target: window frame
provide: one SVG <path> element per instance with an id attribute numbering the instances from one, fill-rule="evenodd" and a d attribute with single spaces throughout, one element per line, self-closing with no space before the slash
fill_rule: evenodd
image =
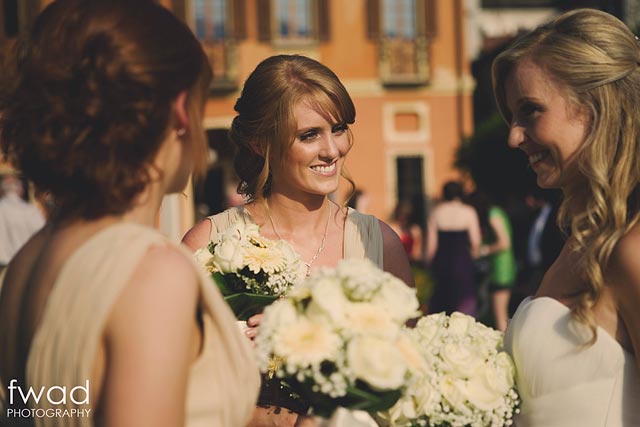
<path id="1" fill-rule="evenodd" d="M 315 47 L 320 43 L 329 40 L 330 36 L 329 21 L 329 0 L 309 0 L 309 37 L 282 37 L 279 30 L 280 26 L 279 13 L 276 0 L 257 0 L 258 16 L 258 26 L 259 40 L 265 42 L 271 43 L 274 47 L 283 49 L 292 48 L 302 48 Z M 290 2 L 295 0 L 279 0 Z"/>
<path id="2" fill-rule="evenodd" d="M 379 50 L 379 76 L 384 86 L 416 86 L 428 84 L 430 79 L 430 42 L 436 35 L 436 0 L 415 0 L 415 9 L 412 15 L 415 19 L 415 35 L 412 46 L 407 42 L 407 46 L 412 47 L 415 52 L 413 57 L 416 71 L 410 74 L 397 73 L 393 69 L 393 55 L 397 53 L 397 44 L 400 39 L 386 37 L 383 30 L 385 17 L 385 0 L 367 0 L 367 37 L 377 43 Z"/>
<path id="3" fill-rule="evenodd" d="M 210 41 L 199 37 L 196 33 L 196 0 L 173 0 L 174 10 L 178 16 L 182 18 L 192 30 L 200 42 L 211 64 L 214 74 L 209 90 L 214 94 L 219 93 L 226 93 L 234 91 L 239 87 L 239 74 L 237 44 L 246 37 L 246 7 L 245 0 L 220 0 L 225 4 L 224 34 L 219 41 Z M 217 72 L 215 64 L 221 63 L 225 64 L 221 68 L 222 72 Z M 214 55 L 222 55 L 222 59 L 214 62 L 212 59 Z"/>

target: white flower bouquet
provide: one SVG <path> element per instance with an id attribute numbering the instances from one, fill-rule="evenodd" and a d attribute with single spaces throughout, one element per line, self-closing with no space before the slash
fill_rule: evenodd
<path id="1" fill-rule="evenodd" d="M 409 319 L 418 317 L 418 303 L 414 290 L 392 275 L 381 270 L 368 260 L 345 260 L 334 269 L 324 268 L 313 275 L 283 298 L 266 308 L 256 339 L 257 355 L 262 372 L 277 377 L 306 403 L 310 405 L 312 413 L 329 418 L 338 406 L 374 412 L 390 408 L 400 396 L 411 369 L 411 349 L 405 348 L 409 341 L 404 335 L 403 326 Z"/>
<path id="2" fill-rule="evenodd" d="M 238 222 L 221 233 L 218 241 L 209 243 L 207 247 L 197 250 L 194 255 L 197 262 L 209 272 L 234 313 L 239 320 L 245 320 L 259 312 L 304 279 L 305 269 L 300 257 L 288 242 L 281 240 L 270 240 L 260 236 L 258 225 Z"/>
<path id="3" fill-rule="evenodd" d="M 512 424 L 512 416 L 518 410 L 519 400 L 514 384 L 515 368 L 510 356 L 502 350 L 502 334 L 478 322 L 472 317 L 455 311 L 450 317 L 442 313 L 425 316 L 418 321 L 414 329 L 407 330 L 408 336 L 419 348 L 425 361 L 425 367 L 413 371 L 404 394 L 393 407 L 377 416 L 380 424 L 395 427 L 437 426 L 442 427 L 452 426 L 491 427 L 507 426 Z"/>

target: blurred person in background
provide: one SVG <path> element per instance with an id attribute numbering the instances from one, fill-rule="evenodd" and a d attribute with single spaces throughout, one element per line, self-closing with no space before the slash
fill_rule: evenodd
<path id="1" fill-rule="evenodd" d="M 409 258 L 415 284 L 417 295 L 421 305 L 421 311 L 426 314 L 428 311 L 428 302 L 433 292 L 433 281 L 427 270 L 425 260 L 423 238 L 424 233 L 422 227 L 414 221 L 414 217 L 415 213 L 413 204 L 406 199 L 397 203 L 390 217 L 388 224 L 398 235 Z"/>
<path id="2" fill-rule="evenodd" d="M 509 303 L 517 275 L 517 267 L 512 244 L 513 234 L 510 219 L 503 208 L 491 201 L 489 196 L 479 190 L 469 195 L 468 200 L 478 213 L 482 232 L 482 244 L 479 249 L 479 256 L 478 260 L 482 259 L 486 266 L 484 281 L 482 285 L 486 287 L 488 294 L 490 311 L 492 315 L 490 325 L 502 332 L 506 330 L 509 313 Z"/>
<path id="3" fill-rule="evenodd" d="M 28 202 L 23 198 L 25 193 L 23 182 L 15 175 L 7 174 L 0 177 L 0 269 L 6 266 L 13 257 L 18 251 L 34 233 L 41 229 L 45 222 L 45 219 L 38 207 L 33 204 Z"/>
<path id="4" fill-rule="evenodd" d="M 517 280 L 511 298 L 509 312 L 513 314 L 522 300 L 535 294 L 542 280 L 545 273 L 551 266 L 561 252 L 565 239 L 557 222 L 557 217 L 562 195 L 559 190 L 538 188 L 525 197 L 526 203 L 532 210 L 533 214 L 529 223 L 529 229 L 525 239 L 526 250 L 520 264 Z"/>
<path id="5" fill-rule="evenodd" d="M 421 262 L 423 259 L 423 233 L 420 225 L 413 222 L 413 207 L 411 203 L 407 201 L 399 201 L 396 205 L 389 220 L 388 224 L 398 235 L 411 262 Z"/>
<path id="6" fill-rule="evenodd" d="M 428 218 L 426 256 L 429 269 L 435 282 L 435 289 L 429 303 L 429 311 L 433 313 L 444 311 L 449 314 L 456 310 L 474 317 L 477 313 L 477 285 L 475 275 L 474 259 L 478 254 L 481 243 L 481 234 L 478 216 L 474 208 L 463 201 L 464 193 L 462 183 L 455 181 L 450 181 L 444 184 L 442 191 L 442 200 L 433 209 Z"/>

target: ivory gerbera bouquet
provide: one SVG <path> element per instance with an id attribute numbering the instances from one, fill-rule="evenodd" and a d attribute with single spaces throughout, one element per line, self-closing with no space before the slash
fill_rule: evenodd
<path id="1" fill-rule="evenodd" d="M 404 394 L 392 408 L 377 415 L 381 424 L 395 427 L 442 426 L 498 427 L 512 425 L 512 415 L 517 411 L 519 400 L 514 383 L 515 369 L 511 358 L 502 348 L 502 334 L 478 322 L 472 317 L 455 311 L 450 317 L 442 313 L 425 316 L 418 321 L 415 328 L 407 331 L 409 338 L 418 345 L 426 363 L 426 369 L 415 370 L 408 383 Z"/>
<path id="2" fill-rule="evenodd" d="M 196 261 L 209 272 L 238 319 L 242 321 L 259 312 L 304 279 L 305 271 L 300 257 L 288 242 L 281 240 L 270 240 L 259 235 L 259 225 L 239 221 L 221 233 L 217 242 L 212 242 L 195 252 Z"/>
<path id="3" fill-rule="evenodd" d="M 310 406 L 313 413 L 328 418 L 339 406 L 373 412 L 391 407 L 397 400 L 412 368 L 411 363 L 419 354 L 404 335 L 403 326 L 406 321 L 418 315 L 418 301 L 413 290 L 398 279 L 365 260 L 343 260 L 335 269 L 323 268 L 294 289 L 284 298 L 267 307 L 256 340 L 258 359 L 262 372 L 275 376 Z"/>

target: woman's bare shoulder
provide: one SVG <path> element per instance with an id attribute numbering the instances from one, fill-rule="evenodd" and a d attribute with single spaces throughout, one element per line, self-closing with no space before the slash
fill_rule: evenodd
<path id="1" fill-rule="evenodd" d="M 620 239 L 612 252 L 608 267 L 615 274 L 619 276 L 622 275 L 629 278 L 633 277 L 640 281 L 640 263 L 637 262 L 637 255 L 640 250 L 640 224 L 635 226 Z"/>
<path id="2" fill-rule="evenodd" d="M 194 263 L 186 256 L 185 252 L 173 244 L 152 245 L 140 260 L 114 307 L 111 319 L 127 319 L 121 323 L 125 324 L 133 319 L 153 319 L 165 312 L 162 308 L 171 307 L 172 316 L 178 312 L 195 313 L 197 299 L 199 294 L 198 283 L 198 275 Z"/>
<path id="3" fill-rule="evenodd" d="M 204 218 L 198 222 L 186 232 L 182 239 L 182 243 L 193 251 L 206 246 L 210 240 L 210 237 L 212 226 L 211 220 L 208 218 Z"/>

